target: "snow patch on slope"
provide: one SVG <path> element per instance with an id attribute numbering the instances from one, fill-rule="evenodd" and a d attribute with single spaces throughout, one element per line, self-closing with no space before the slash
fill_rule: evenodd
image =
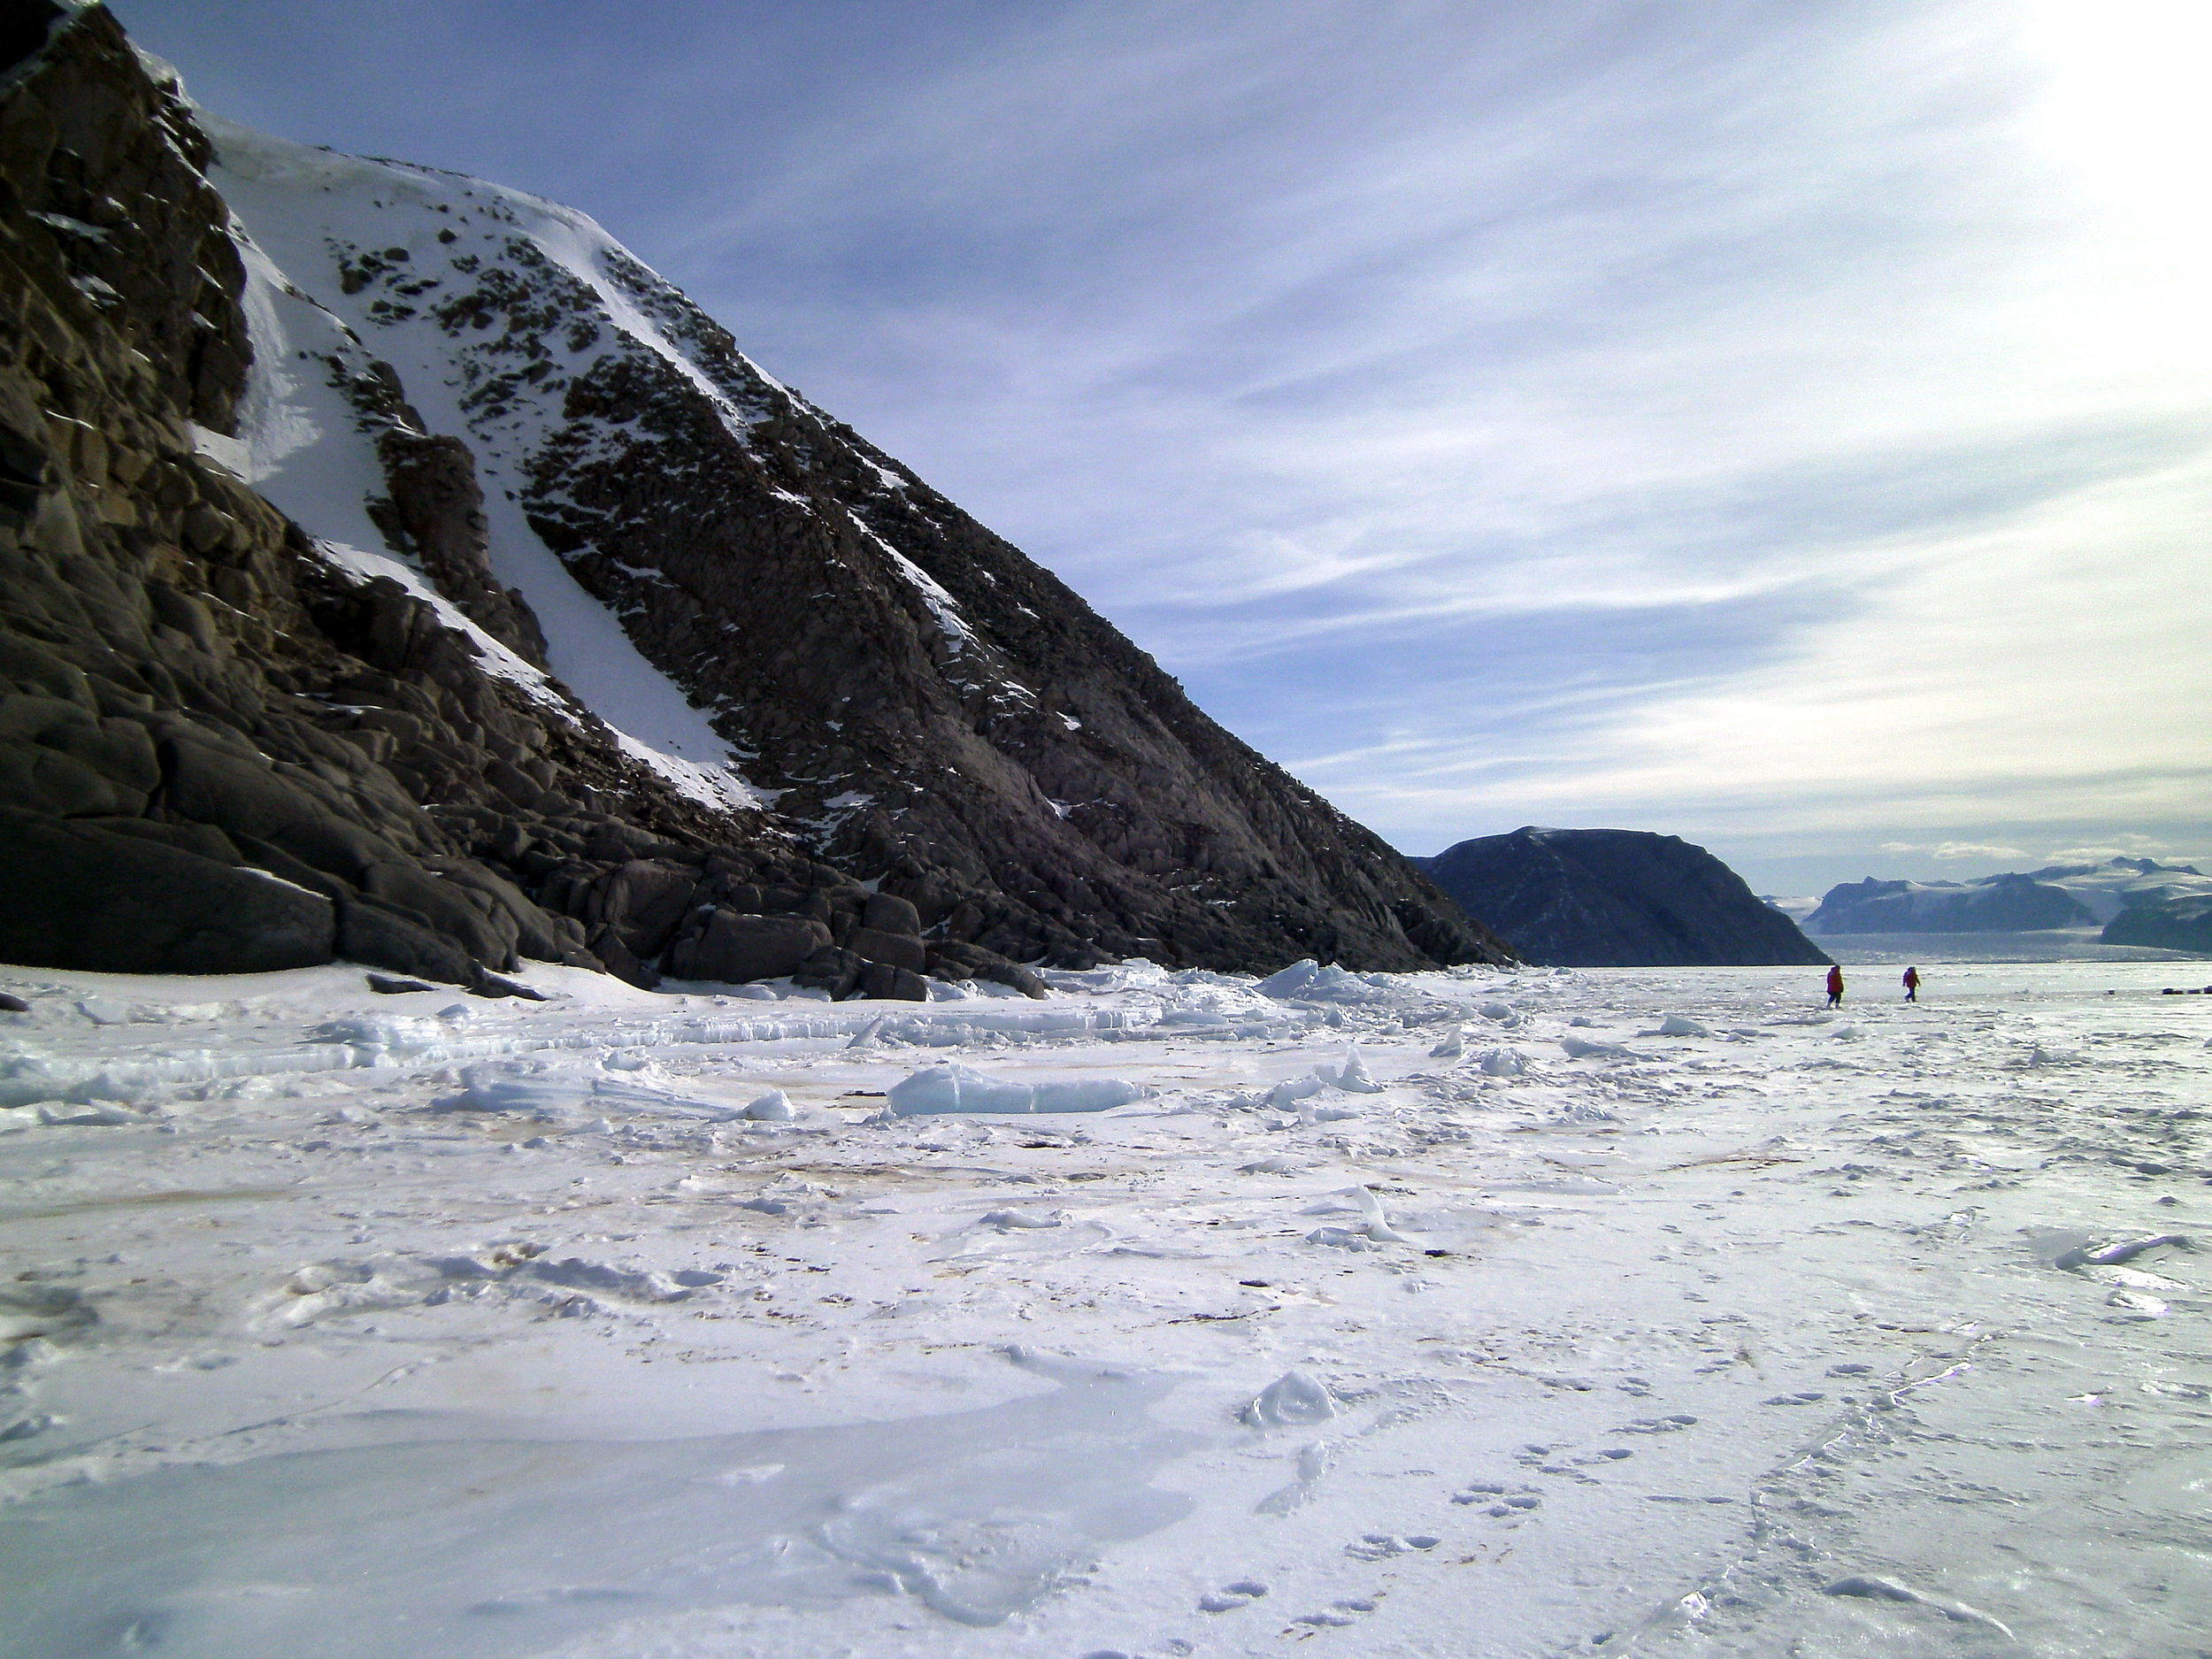
<path id="1" fill-rule="evenodd" d="M 403 330 L 378 328 L 372 353 L 334 290 L 316 298 L 306 288 L 329 269 L 334 238 L 386 248 L 416 239 L 434 249 L 436 226 L 377 225 L 388 202 L 449 220 L 454 199 L 497 201 L 509 218 L 526 208 L 555 259 L 591 285 L 632 336 L 672 359 L 675 349 L 603 278 L 591 278 L 599 248 L 615 245 L 588 219 L 534 198 L 457 178 L 342 156 L 266 137 L 202 112 L 220 158 L 210 175 L 234 209 L 234 234 L 248 268 L 247 312 L 256 359 L 236 439 L 200 432 L 201 451 L 246 478 L 350 568 L 401 578 L 417 594 L 436 600 L 426 581 L 398 558 L 360 551 L 385 545 L 365 505 L 386 488 L 380 465 L 320 358 L 390 360 L 429 430 L 466 434 L 480 465 L 493 569 L 501 581 L 521 591 L 542 625 L 553 672 L 578 701 L 614 731 L 622 748 L 690 799 L 719 810 L 757 809 L 774 799 L 743 779 L 729 744 L 670 678 L 648 662 L 615 618 L 536 537 L 512 497 L 527 446 L 490 447 L 460 410 L 443 354 Z M 545 679 L 441 603 L 440 615 L 475 640 L 498 673 L 551 695 Z"/>

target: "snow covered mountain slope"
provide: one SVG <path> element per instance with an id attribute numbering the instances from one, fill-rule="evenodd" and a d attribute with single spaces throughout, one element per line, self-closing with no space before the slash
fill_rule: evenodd
<path id="1" fill-rule="evenodd" d="M 163 66 L 141 61 L 104 8 L 32 7 L 0 67 L 0 958 L 100 970 L 266 969 L 347 958 L 463 982 L 531 956 L 606 967 L 639 981 L 808 975 L 825 989 L 923 997 L 923 973 L 1034 987 L 1018 964 L 1140 954 L 1178 964 L 1268 967 L 1309 954 L 1381 969 L 1506 956 L 1390 849 L 1209 721 L 1153 664 L 1045 572 L 743 358 L 726 333 L 580 215 L 472 180 L 259 139 L 194 111 Z"/>
<path id="2" fill-rule="evenodd" d="M 208 120 L 219 160 L 212 176 L 253 242 L 384 362 L 432 430 L 464 434 L 485 480 L 490 565 L 545 621 L 552 670 L 618 730 L 666 726 L 670 688 L 703 707 L 818 853 L 874 875 L 903 863 L 933 922 L 951 912 L 951 886 L 990 883 L 1040 913 L 1001 947 L 1024 956 L 1113 932 L 1115 948 L 1182 958 L 1266 960 L 1262 914 L 1308 908 L 1316 887 L 1353 900 L 1301 924 L 1276 945 L 1371 958 L 1477 954 L 1389 852 L 1204 718 L 1159 670 L 1048 574 L 744 357 L 726 332 L 583 215 L 518 192 L 432 169 L 331 155 Z"/>

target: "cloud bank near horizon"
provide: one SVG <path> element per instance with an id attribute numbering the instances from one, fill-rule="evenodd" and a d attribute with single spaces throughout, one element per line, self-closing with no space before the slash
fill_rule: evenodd
<path id="1" fill-rule="evenodd" d="M 186 14 L 130 0 L 117 12 L 217 109 L 297 137 L 490 173 L 588 210 L 728 322 L 747 349 L 1052 566 L 1177 672 L 1210 712 L 1409 850 L 1540 820 L 1670 829 L 1752 866 L 1912 848 L 2212 842 L 2201 711 L 2212 689 L 2212 602 L 2201 576 L 2212 478 L 2212 332 L 2201 326 L 2202 188 L 2212 119 L 2187 79 L 2212 23 L 2181 4 L 2089 12 L 2032 0 L 1502 4 L 726 4 L 339 5 L 331 0 L 203 0 Z"/>

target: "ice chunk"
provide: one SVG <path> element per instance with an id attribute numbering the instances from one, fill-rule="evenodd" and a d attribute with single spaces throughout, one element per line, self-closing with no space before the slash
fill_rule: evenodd
<path id="1" fill-rule="evenodd" d="M 1513 1025 L 1520 1023 L 1521 1016 L 1506 1002 L 1492 1000 L 1479 1005 L 1477 1011 L 1485 1018 L 1502 1025 Z"/>
<path id="2" fill-rule="evenodd" d="M 585 1112 L 603 1113 L 611 1110 L 649 1115 L 664 1115 L 719 1122 L 734 1120 L 741 1115 L 736 1109 L 607 1077 L 585 1078 L 557 1071 L 541 1073 L 493 1064 L 478 1064 L 464 1068 L 460 1092 L 433 1101 L 432 1110 L 445 1112 L 516 1113 L 544 1122 L 562 1122 Z"/>
<path id="3" fill-rule="evenodd" d="M 1261 995 L 1279 1000 L 1295 996 L 1304 990 L 1320 971 L 1317 962 L 1309 958 L 1302 960 L 1261 980 L 1255 988 Z"/>
<path id="4" fill-rule="evenodd" d="M 1562 1039 L 1561 1047 L 1570 1058 L 1615 1057 L 1632 1057 L 1630 1050 L 1620 1044 L 1568 1036 Z"/>
<path id="5" fill-rule="evenodd" d="M 1242 1421 L 1257 1427 L 1304 1425 L 1328 1420 L 1336 1415 L 1334 1401 L 1326 1386 L 1306 1373 L 1293 1370 L 1267 1386 L 1245 1407 L 1241 1414 Z"/>
<path id="6" fill-rule="evenodd" d="M 1323 1226 L 1305 1234 L 1305 1242 L 1321 1247 L 1361 1250 L 1371 1249 L 1372 1244 L 1364 1227 Z"/>
<path id="7" fill-rule="evenodd" d="M 1455 1025 L 1430 1050 L 1430 1058 L 1459 1058 L 1463 1055 L 1465 1047 L 1463 1029 Z"/>
<path id="8" fill-rule="evenodd" d="M 1267 1103 L 1277 1110 L 1288 1110 L 1294 1109 L 1296 1103 L 1318 1094 L 1323 1086 L 1321 1079 L 1310 1071 L 1305 1076 L 1279 1082 L 1268 1093 Z"/>
<path id="9" fill-rule="evenodd" d="M 1371 1094 L 1382 1092 L 1383 1086 L 1376 1082 L 1368 1072 L 1356 1044 L 1348 1048 L 1345 1061 L 1340 1068 L 1317 1067 L 1315 1075 L 1324 1083 L 1347 1093 Z"/>
<path id="10" fill-rule="evenodd" d="M 1518 1077 L 1525 1074 L 1528 1064 L 1527 1056 L 1516 1049 L 1502 1047 L 1490 1049 L 1482 1056 L 1479 1064 L 1480 1070 L 1486 1075 L 1499 1077 Z"/>
<path id="11" fill-rule="evenodd" d="M 1685 1036 L 1709 1037 L 1714 1034 L 1711 1028 L 1701 1021 L 1682 1015 L 1670 1014 L 1664 1018 L 1660 1027 L 1660 1034 L 1670 1036 Z"/>
<path id="12" fill-rule="evenodd" d="M 979 1225 L 990 1226 L 1002 1232 L 1013 1230 L 1040 1230 L 1057 1227 L 1063 1225 L 1063 1217 L 1056 1213 L 1047 1214 L 1012 1209 L 990 1211 L 979 1217 Z"/>
<path id="13" fill-rule="evenodd" d="M 1395 994 L 1385 984 L 1378 982 L 1382 976 L 1361 976 L 1337 965 L 1322 966 L 1305 959 L 1265 979 L 1254 988 L 1262 995 L 1279 1001 L 1294 998 L 1354 1002 L 1371 1002 L 1387 1000 Z"/>
<path id="14" fill-rule="evenodd" d="M 1144 1096 L 1143 1087 L 1121 1079 L 1075 1079 L 1033 1084 L 995 1078 L 964 1065 L 945 1064 L 925 1067 L 888 1090 L 890 1110 L 899 1116 L 944 1113 L 1017 1114 L 1097 1111 L 1127 1104 Z"/>
<path id="15" fill-rule="evenodd" d="M 1348 1194 L 1357 1204 L 1364 1217 L 1364 1232 L 1371 1240 L 1380 1243 L 1406 1243 L 1411 1241 L 1388 1226 L 1380 1200 L 1370 1187 L 1362 1185 L 1352 1189 Z"/>
<path id="16" fill-rule="evenodd" d="M 53 1126 L 108 1126 L 137 1125 L 157 1120 L 157 1115 L 134 1110 L 113 1101 L 93 1101 L 81 1105 L 40 1106 L 37 1110 L 39 1120 L 42 1125 Z"/>
<path id="17" fill-rule="evenodd" d="M 1958 1623 L 1978 1625 L 2000 1632 L 2008 1640 L 2015 1637 L 2010 1628 L 1999 1620 L 1963 1603 L 1946 1601 L 1913 1589 L 1893 1579 L 1871 1575 L 1851 1575 L 1824 1586 L 1822 1594 L 1832 1596 L 1888 1601 L 1927 1607 Z"/>
<path id="18" fill-rule="evenodd" d="M 787 1094 L 782 1090 L 772 1090 L 751 1102 L 745 1108 L 742 1115 L 747 1119 L 758 1122 L 791 1122 L 795 1114 Z"/>

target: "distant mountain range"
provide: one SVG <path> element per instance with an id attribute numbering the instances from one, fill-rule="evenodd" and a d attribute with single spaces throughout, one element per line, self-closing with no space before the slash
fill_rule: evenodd
<path id="1" fill-rule="evenodd" d="M 2098 929 L 2100 943 L 2212 952 L 2212 879 L 2191 865 L 2162 864 L 2147 858 L 2116 857 L 2102 864 L 2054 865 L 2031 872 L 2001 873 L 1969 881 L 1926 883 L 1870 879 L 1832 887 L 1804 925 L 1815 937 L 1875 933 L 1996 933 Z"/>
<path id="2" fill-rule="evenodd" d="M 1509 833 L 1463 841 L 1438 856 L 1412 860 L 1471 916 L 1479 916 L 1531 962 L 1569 966 L 1821 965 L 1830 960 L 1788 917 L 1763 902 L 1718 857 L 1676 836 L 1617 829 L 1577 830 L 1527 826 Z"/>

